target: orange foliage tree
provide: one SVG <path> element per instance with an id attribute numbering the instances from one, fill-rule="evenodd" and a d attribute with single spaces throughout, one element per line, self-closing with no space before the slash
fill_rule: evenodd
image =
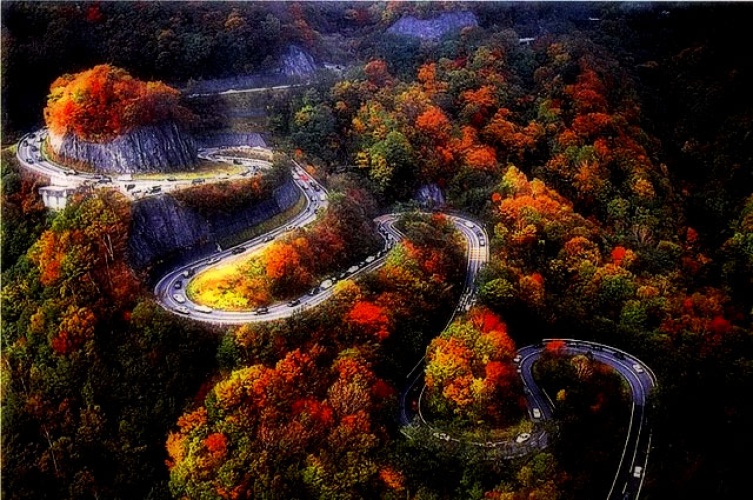
<path id="1" fill-rule="evenodd" d="M 515 354 L 515 344 L 507 335 L 506 326 L 497 315 L 485 308 L 472 309 L 467 318 L 455 322 L 430 344 L 427 353 L 426 384 L 429 391 L 430 407 L 443 417 L 466 419 L 475 422 L 482 420 L 492 424 L 508 423 L 519 417 L 520 401 L 519 380 L 512 360 Z"/>
<path id="2" fill-rule="evenodd" d="M 62 135 L 68 133 L 72 133 L 85 140 L 96 142 L 103 142 L 125 133 L 136 127 L 168 120 L 184 121 L 191 114 L 179 104 L 180 92 L 160 82 L 145 82 L 134 78 L 122 69 L 104 64 L 74 75 L 67 74 L 56 79 L 51 85 L 47 105 L 44 111 L 46 124 L 54 134 Z"/>

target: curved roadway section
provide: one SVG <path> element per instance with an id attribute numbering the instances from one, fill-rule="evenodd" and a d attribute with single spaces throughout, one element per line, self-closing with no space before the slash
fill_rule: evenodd
<path id="1" fill-rule="evenodd" d="M 306 295 L 290 302 L 274 304 L 264 310 L 235 312 L 214 310 L 191 302 L 183 293 L 188 280 L 199 271 L 221 264 L 227 258 L 261 248 L 283 233 L 315 221 L 319 209 L 326 209 L 328 204 L 326 190 L 297 164 L 292 169 L 293 179 L 306 198 L 306 207 L 286 225 L 243 243 L 174 270 L 162 277 L 155 288 L 155 295 L 162 306 L 172 312 L 210 323 L 231 324 L 275 320 L 288 317 L 324 302 L 333 294 L 333 280 L 327 280 Z M 610 366 L 624 378 L 631 390 L 632 404 L 628 432 L 618 468 L 606 500 L 630 500 L 638 498 L 643 484 L 651 443 L 651 434 L 646 415 L 647 396 L 656 385 L 656 378 L 651 369 L 638 359 L 618 349 L 597 343 L 569 339 L 564 341 L 566 354 L 583 354 Z M 18 145 L 17 156 L 23 167 L 48 177 L 54 185 L 74 188 L 86 185 L 117 188 L 134 198 L 133 191 L 141 191 L 148 195 L 185 186 L 193 181 L 159 180 L 117 180 L 98 174 L 81 173 L 58 165 L 44 157 L 41 151 L 47 131 L 43 129 L 23 137 Z M 542 424 L 555 417 L 555 409 L 551 400 L 535 382 L 532 372 L 533 365 L 545 348 L 546 340 L 539 344 L 519 349 L 517 358 L 527 400 L 529 415 L 535 426 L 535 431 L 524 440 L 467 443 L 473 445 L 499 449 L 504 457 L 520 456 L 548 446 L 548 436 Z M 466 240 L 467 272 L 460 300 L 448 322 L 448 326 L 456 316 L 468 310 L 476 301 L 475 277 L 489 259 L 488 236 L 483 226 L 462 215 L 446 214 Z M 434 437 L 448 441 L 462 441 L 432 427 L 423 417 L 420 404 L 425 388 L 422 383 L 425 361 L 423 357 L 408 375 L 406 385 L 400 396 L 400 420 L 403 425 L 426 425 L 432 429 Z M 375 221 L 385 242 L 385 248 L 340 275 L 351 277 L 377 269 L 383 264 L 388 250 L 405 236 L 394 226 L 400 214 L 389 214 L 378 217 Z M 270 163 L 259 160 L 249 160 L 248 171 L 236 176 L 223 175 L 207 178 L 210 183 L 244 176 L 260 167 L 268 167 Z M 230 161 L 215 151 L 201 153 L 209 158 Z M 415 403 L 416 413 L 408 408 Z"/>

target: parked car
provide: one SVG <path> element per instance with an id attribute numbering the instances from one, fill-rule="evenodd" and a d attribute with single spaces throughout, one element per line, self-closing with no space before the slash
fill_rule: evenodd
<path id="1" fill-rule="evenodd" d="M 534 419 L 540 419 L 541 417 L 541 413 L 539 408 L 533 408 L 532 410 L 532 414 Z"/>
<path id="2" fill-rule="evenodd" d="M 522 443 L 527 441 L 530 439 L 531 435 L 530 433 L 525 433 L 525 432 L 518 435 L 515 440 L 518 443 Z"/>
<path id="3" fill-rule="evenodd" d="M 176 281 L 174 284 L 174 288 L 177 289 L 181 289 L 182 287 L 182 281 Z"/>
<path id="4" fill-rule="evenodd" d="M 300 304 L 300 300 L 298 299 L 294 299 L 290 301 L 287 303 L 288 307 L 293 307 Z"/>
<path id="5" fill-rule="evenodd" d="M 181 304 L 185 303 L 186 300 L 184 296 L 180 294 L 176 293 L 177 294 L 173 294 L 173 299 L 177 302 Z"/>
<path id="6" fill-rule="evenodd" d="M 246 247 L 242 246 L 238 246 L 240 247 L 236 247 L 230 252 L 233 254 L 237 254 L 235 255 L 242 253 L 246 251 Z"/>
<path id="7" fill-rule="evenodd" d="M 258 315 L 267 314 L 268 312 L 268 308 L 264 306 L 257 308 L 254 312 L 254 314 Z"/>

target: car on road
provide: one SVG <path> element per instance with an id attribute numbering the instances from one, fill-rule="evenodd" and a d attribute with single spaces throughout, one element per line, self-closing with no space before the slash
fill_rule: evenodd
<path id="1" fill-rule="evenodd" d="M 296 226 L 294 225 L 289 225 L 287 226 L 286 227 L 286 231 L 292 231 L 296 229 Z"/>
<path id="2" fill-rule="evenodd" d="M 175 308 L 178 312 L 186 315 L 190 314 L 190 310 L 186 307 L 184 306 L 179 306 Z"/>
<path id="3" fill-rule="evenodd" d="M 640 478 L 642 475 L 643 471 L 643 467 L 641 466 L 635 466 L 634 470 L 633 471 L 633 476 L 636 478 Z"/>
<path id="4" fill-rule="evenodd" d="M 486 245 L 485 239 L 481 238 L 479 240 L 479 244 L 482 248 L 483 247 Z"/>
<path id="5" fill-rule="evenodd" d="M 264 306 L 257 308 L 254 312 L 254 314 L 258 315 L 267 314 L 268 312 L 268 308 Z"/>
<path id="6" fill-rule="evenodd" d="M 328 289 L 333 286 L 333 281 L 330 279 L 323 281 L 320 286 L 320 288 L 324 290 Z"/>
<path id="7" fill-rule="evenodd" d="M 644 369 L 638 364 L 633 364 L 633 368 L 637 374 L 638 372 L 639 374 L 644 373 Z"/>
<path id="8" fill-rule="evenodd" d="M 166 181 L 173 182 L 177 181 L 177 178 L 173 177 L 167 177 Z"/>
<path id="9" fill-rule="evenodd" d="M 206 306 L 200 305 L 196 305 L 198 306 L 194 306 L 194 309 L 199 312 L 201 312 L 207 314 L 212 313 L 213 310 L 210 308 Z"/>
<path id="10" fill-rule="evenodd" d="M 125 187 L 126 190 L 129 191 L 135 188 L 135 184 L 126 184 Z"/>
<path id="11" fill-rule="evenodd" d="M 471 229 L 475 227 L 475 226 L 472 222 L 468 221 L 464 221 L 464 223 L 463 223 L 466 227 L 471 228 Z"/>
<path id="12" fill-rule="evenodd" d="M 32 164 L 34 163 L 34 159 L 33 158 L 29 158 L 25 161 L 27 161 L 27 163 Z"/>
<path id="13" fill-rule="evenodd" d="M 316 191 L 320 191 L 320 189 L 319 185 L 315 184 L 312 184 L 313 189 Z"/>
<path id="14" fill-rule="evenodd" d="M 311 296 L 313 296 L 317 294 L 320 290 L 320 288 L 318 287 L 314 287 L 307 293 Z"/>
<path id="15" fill-rule="evenodd" d="M 269 242 L 275 239 L 275 236 L 271 235 L 267 235 L 269 236 L 264 237 L 263 242 Z"/>
<path id="16" fill-rule="evenodd" d="M 180 274 L 185 278 L 187 278 L 192 276 L 195 274 L 195 270 L 192 268 L 185 270 Z"/>
<path id="17" fill-rule="evenodd" d="M 242 253 L 246 251 L 246 247 L 242 246 L 240 246 L 232 249 L 231 253 L 236 255 Z"/>
<path id="18" fill-rule="evenodd" d="M 520 434 L 515 438 L 516 443 L 523 443 L 527 441 L 531 438 L 531 434 L 525 432 Z"/>
<path id="19" fill-rule="evenodd" d="M 369 263 L 373 262 L 376 258 L 376 257 L 372 255 L 373 256 L 369 256 L 363 261 L 368 264 Z"/>
<path id="20" fill-rule="evenodd" d="M 532 414 L 534 419 L 540 419 L 541 417 L 541 413 L 539 408 L 533 408 L 532 410 Z"/>
<path id="21" fill-rule="evenodd" d="M 347 269 L 347 273 L 350 274 L 352 274 L 359 270 L 359 266 L 357 265 L 353 265 Z"/>
<path id="22" fill-rule="evenodd" d="M 517 354 L 513 360 L 515 363 L 519 363 L 520 362 L 522 358 L 520 354 Z"/>
<path id="23" fill-rule="evenodd" d="M 154 193 L 161 192 L 162 188 L 160 187 L 162 186 L 156 185 L 149 188 L 148 192 Z"/>
<path id="24" fill-rule="evenodd" d="M 173 283 L 175 284 L 173 285 L 175 289 L 181 289 L 182 287 L 182 281 L 179 280 Z"/>
<path id="25" fill-rule="evenodd" d="M 213 257 L 207 260 L 207 264 L 211 265 L 212 264 L 219 262 L 221 259 L 218 257 Z"/>
<path id="26" fill-rule="evenodd" d="M 192 179 L 192 184 L 200 184 L 205 182 L 206 181 L 202 178 Z"/>
<path id="27" fill-rule="evenodd" d="M 296 306 L 300 304 L 300 300 L 299 299 L 296 299 L 289 301 L 287 304 L 288 307 L 292 307 Z"/>
<path id="28" fill-rule="evenodd" d="M 186 300 L 184 296 L 176 293 L 177 294 L 173 294 L 173 299 L 177 302 L 181 304 L 185 303 Z"/>
<path id="29" fill-rule="evenodd" d="M 232 163 L 236 165 L 241 165 L 242 163 L 243 162 L 239 159 L 234 159 L 233 158 Z"/>

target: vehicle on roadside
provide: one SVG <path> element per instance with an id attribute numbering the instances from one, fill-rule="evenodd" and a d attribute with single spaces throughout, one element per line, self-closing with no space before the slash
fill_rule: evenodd
<path id="1" fill-rule="evenodd" d="M 531 438 L 531 434 L 525 432 L 520 434 L 515 438 L 516 443 L 522 443 L 527 441 Z"/>
<path id="2" fill-rule="evenodd" d="M 300 300 L 298 299 L 294 299 L 290 301 L 287 304 L 288 307 L 293 307 L 300 304 Z"/>
<path id="3" fill-rule="evenodd" d="M 201 312 L 207 314 L 212 313 L 213 310 L 210 308 L 206 306 L 202 305 L 196 305 L 198 306 L 194 306 L 194 309 L 199 312 Z"/>
<path id="4" fill-rule="evenodd" d="M 187 315 L 190 314 L 190 310 L 187 307 L 183 306 L 179 306 L 174 309 L 180 313 Z"/>
<path id="5" fill-rule="evenodd" d="M 231 253 L 236 255 L 242 253 L 246 251 L 246 247 L 242 246 L 240 246 L 232 249 Z"/>
<path id="6" fill-rule="evenodd" d="M 482 247 L 486 245 L 485 239 L 484 238 L 480 238 L 479 241 L 479 245 Z"/>
<path id="7" fill-rule="evenodd" d="M 363 261 L 368 264 L 369 263 L 373 262 L 376 258 L 377 257 L 372 255 L 370 256 L 369 256 Z"/>
<path id="8" fill-rule="evenodd" d="M 637 374 L 638 372 L 639 374 L 644 373 L 644 369 L 638 364 L 633 364 L 633 368 Z"/>
<path id="9" fill-rule="evenodd" d="M 174 289 L 181 289 L 182 287 L 182 281 L 178 280 L 179 281 L 175 281 L 173 287 L 174 285 Z"/>
<path id="10" fill-rule="evenodd" d="M 636 478 L 640 478 L 642 475 L 643 471 L 643 467 L 641 466 L 635 466 L 633 473 L 633 476 Z"/>
<path id="11" fill-rule="evenodd" d="M 207 260 L 207 264 L 211 265 L 212 264 L 219 262 L 221 259 L 218 257 L 213 257 Z"/>
<path id="12" fill-rule="evenodd" d="M 475 227 L 475 226 L 472 222 L 468 221 L 464 221 L 463 223 L 466 227 L 471 228 L 471 229 Z"/>
<path id="13" fill-rule="evenodd" d="M 269 236 L 264 237 L 263 242 L 269 242 L 275 239 L 275 236 L 271 235 L 267 235 Z"/>
<path id="14" fill-rule="evenodd" d="M 519 363 L 520 362 L 522 358 L 520 354 L 519 354 L 515 356 L 513 360 L 515 363 Z"/>
<path id="15" fill-rule="evenodd" d="M 181 274 L 184 278 L 187 278 L 193 276 L 195 273 L 195 269 L 191 268 L 183 271 Z"/>
<path id="16" fill-rule="evenodd" d="M 532 411 L 532 415 L 534 419 L 540 419 L 541 417 L 541 412 L 539 408 L 533 408 Z"/>
<path id="17" fill-rule="evenodd" d="M 135 188 L 135 184 L 126 184 L 125 187 L 126 190 L 129 191 Z"/>
<path id="18" fill-rule="evenodd" d="M 355 265 L 348 268 L 347 271 L 348 274 L 352 274 L 359 270 L 359 266 L 357 265 Z"/>
<path id="19" fill-rule="evenodd" d="M 205 182 L 206 181 L 202 178 L 197 178 L 192 180 L 192 184 L 200 184 Z"/>
<path id="20" fill-rule="evenodd" d="M 317 294 L 320 290 L 320 288 L 318 287 L 314 287 L 307 293 L 311 296 L 313 296 Z"/>
<path id="21" fill-rule="evenodd" d="M 268 308 L 264 306 L 257 308 L 254 312 L 254 314 L 258 315 L 267 314 L 268 312 Z"/>
<path id="22" fill-rule="evenodd" d="M 183 295 L 179 294 L 175 293 L 177 294 L 173 294 L 173 299 L 177 302 L 181 304 L 185 303 L 186 301 L 185 297 Z"/>

